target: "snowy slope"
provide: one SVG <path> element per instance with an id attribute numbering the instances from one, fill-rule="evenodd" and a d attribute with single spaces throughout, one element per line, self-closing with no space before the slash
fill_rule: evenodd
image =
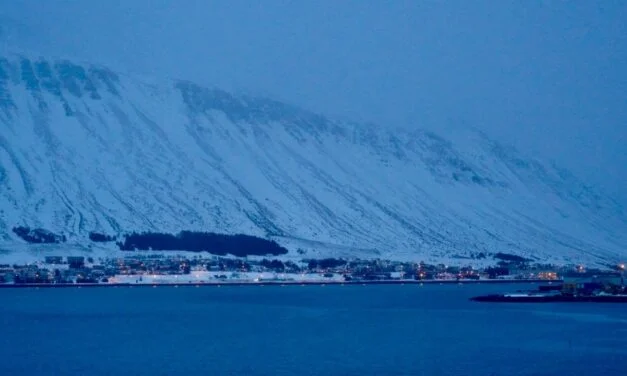
<path id="1" fill-rule="evenodd" d="M 588 187 L 563 169 L 528 158 L 470 129 L 440 136 L 424 131 L 391 130 L 369 125 L 340 122 L 278 102 L 201 87 L 189 82 L 169 81 L 157 82 L 118 74 L 100 66 L 11 55 L 0 58 L 0 238 L 8 244 L 20 242 L 10 229 L 18 225 L 43 228 L 67 235 L 70 243 L 85 243 L 89 231 L 120 233 L 145 230 L 176 232 L 184 229 L 271 236 L 292 250 L 301 248 L 312 252 L 370 257 L 436 259 L 482 251 L 515 253 L 556 261 L 613 261 L 625 258 L 627 250 L 627 218 L 620 204 Z"/>

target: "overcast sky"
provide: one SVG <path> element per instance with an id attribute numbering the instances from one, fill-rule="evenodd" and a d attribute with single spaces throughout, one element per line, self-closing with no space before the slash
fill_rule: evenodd
<path id="1" fill-rule="evenodd" d="M 198 0 L 46 0 L 34 1 L 0 0 L 0 26 L 5 26 L 4 45 L 11 44 L 48 54 L 72 56 L 147 75 L 183 78 L 233 89 L 247 89 L 328 114 L 387 125 L 439 129 L 453 125 L 471 125 L 530 154 L 552 159 L 627 200 L 627 1 L 489 1 L 467 0 L 452 1 L 316 0 L 279 1 L 229 0 L 220 1 Z"/>

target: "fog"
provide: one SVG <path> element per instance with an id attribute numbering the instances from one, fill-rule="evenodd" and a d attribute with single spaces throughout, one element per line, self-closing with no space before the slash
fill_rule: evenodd
<path id="1" fill-rule="evenodd" d="M 538 2 L 482 1 L 279 1 L 273 0 L 185 1 L 145 0 L 96 2 L 76 0 L 18 1 L 3 0 L 0 9 L 0 30 L 3 49 L 24 49 L 50 56 L 70 56 L 145 75 L 182 78 L 235 90 L 244 90 L 279 99 L 336 117 L 375 122 L 383 126 L 424 127 L 445 133 L 453 127 L 472 126 L 527 153 L 562 164 L 586 180 L 627 200 L 627 105 L 627 5 L 620 1 Z"/>

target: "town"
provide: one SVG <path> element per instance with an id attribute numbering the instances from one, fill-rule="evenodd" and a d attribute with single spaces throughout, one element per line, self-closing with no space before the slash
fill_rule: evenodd
<path id="1" fill-rule="evenodd" d="M 554 281 L 570 276 L 603 275 L 615 275 L 623 272 L 624 264 L 609 267 L 605 270 L 588 269 L 581 265 L 556 266 L 530 263 L 526 260 L 503 256 L 493 266 L 482 268 L 448 266 L 443 264 L 431 265 L 421 262 L 405 262 L 385 260 L 350 260 L 330 258 L 322 259 L 304 259 L 298 262 L 264 258 L 252 260 L 243 258 L 197 255 L 190 257 L 156 254 L 142 254 L 135 253 L 117 258 L 97 258 L 78 256 L 48 256 L 40 262 L 21 265 L 0 265 L 0 286 L 39 285 L 99 285 L 136 284 L 142 285 L 175 284 L 279 283 L 377 283 L 446 281 L 500 281 L 533 280 Z"/>

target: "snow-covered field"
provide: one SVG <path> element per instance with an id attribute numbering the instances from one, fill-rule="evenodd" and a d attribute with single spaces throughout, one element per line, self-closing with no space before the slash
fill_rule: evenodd
<path id="1" fill-rule="evenodd" d="M 468 129 L 442 135 L 416 130 L 395 130 L 371 125 L 340 122 L 283 103 L 201 87 L 189 82 L 148 80 L 119 74 L 98 66 L 12 55 L 0 59 L 0 257 L 32 258 L 52 248 L 26 245 L 10 230 L 15 226 L 41 227 L 68 236 L 68 244 L 56 247 L 54 252 L 108 253 L 116 251 L 88 241 L 88 232 L 97 231 L 114 235 L 134 231 L 176 232 L 186 230 L 238 233 L 270 237 L 291 250 L 288 257 L 347 257 L 409 259 L 433 263 L 479 252 L 507 252 L 546 261 L 566 263 L 614 263 L 627 258 L 627 217 L 621 204 L 593 189 L 559 167 L 530 158 Z"/>

